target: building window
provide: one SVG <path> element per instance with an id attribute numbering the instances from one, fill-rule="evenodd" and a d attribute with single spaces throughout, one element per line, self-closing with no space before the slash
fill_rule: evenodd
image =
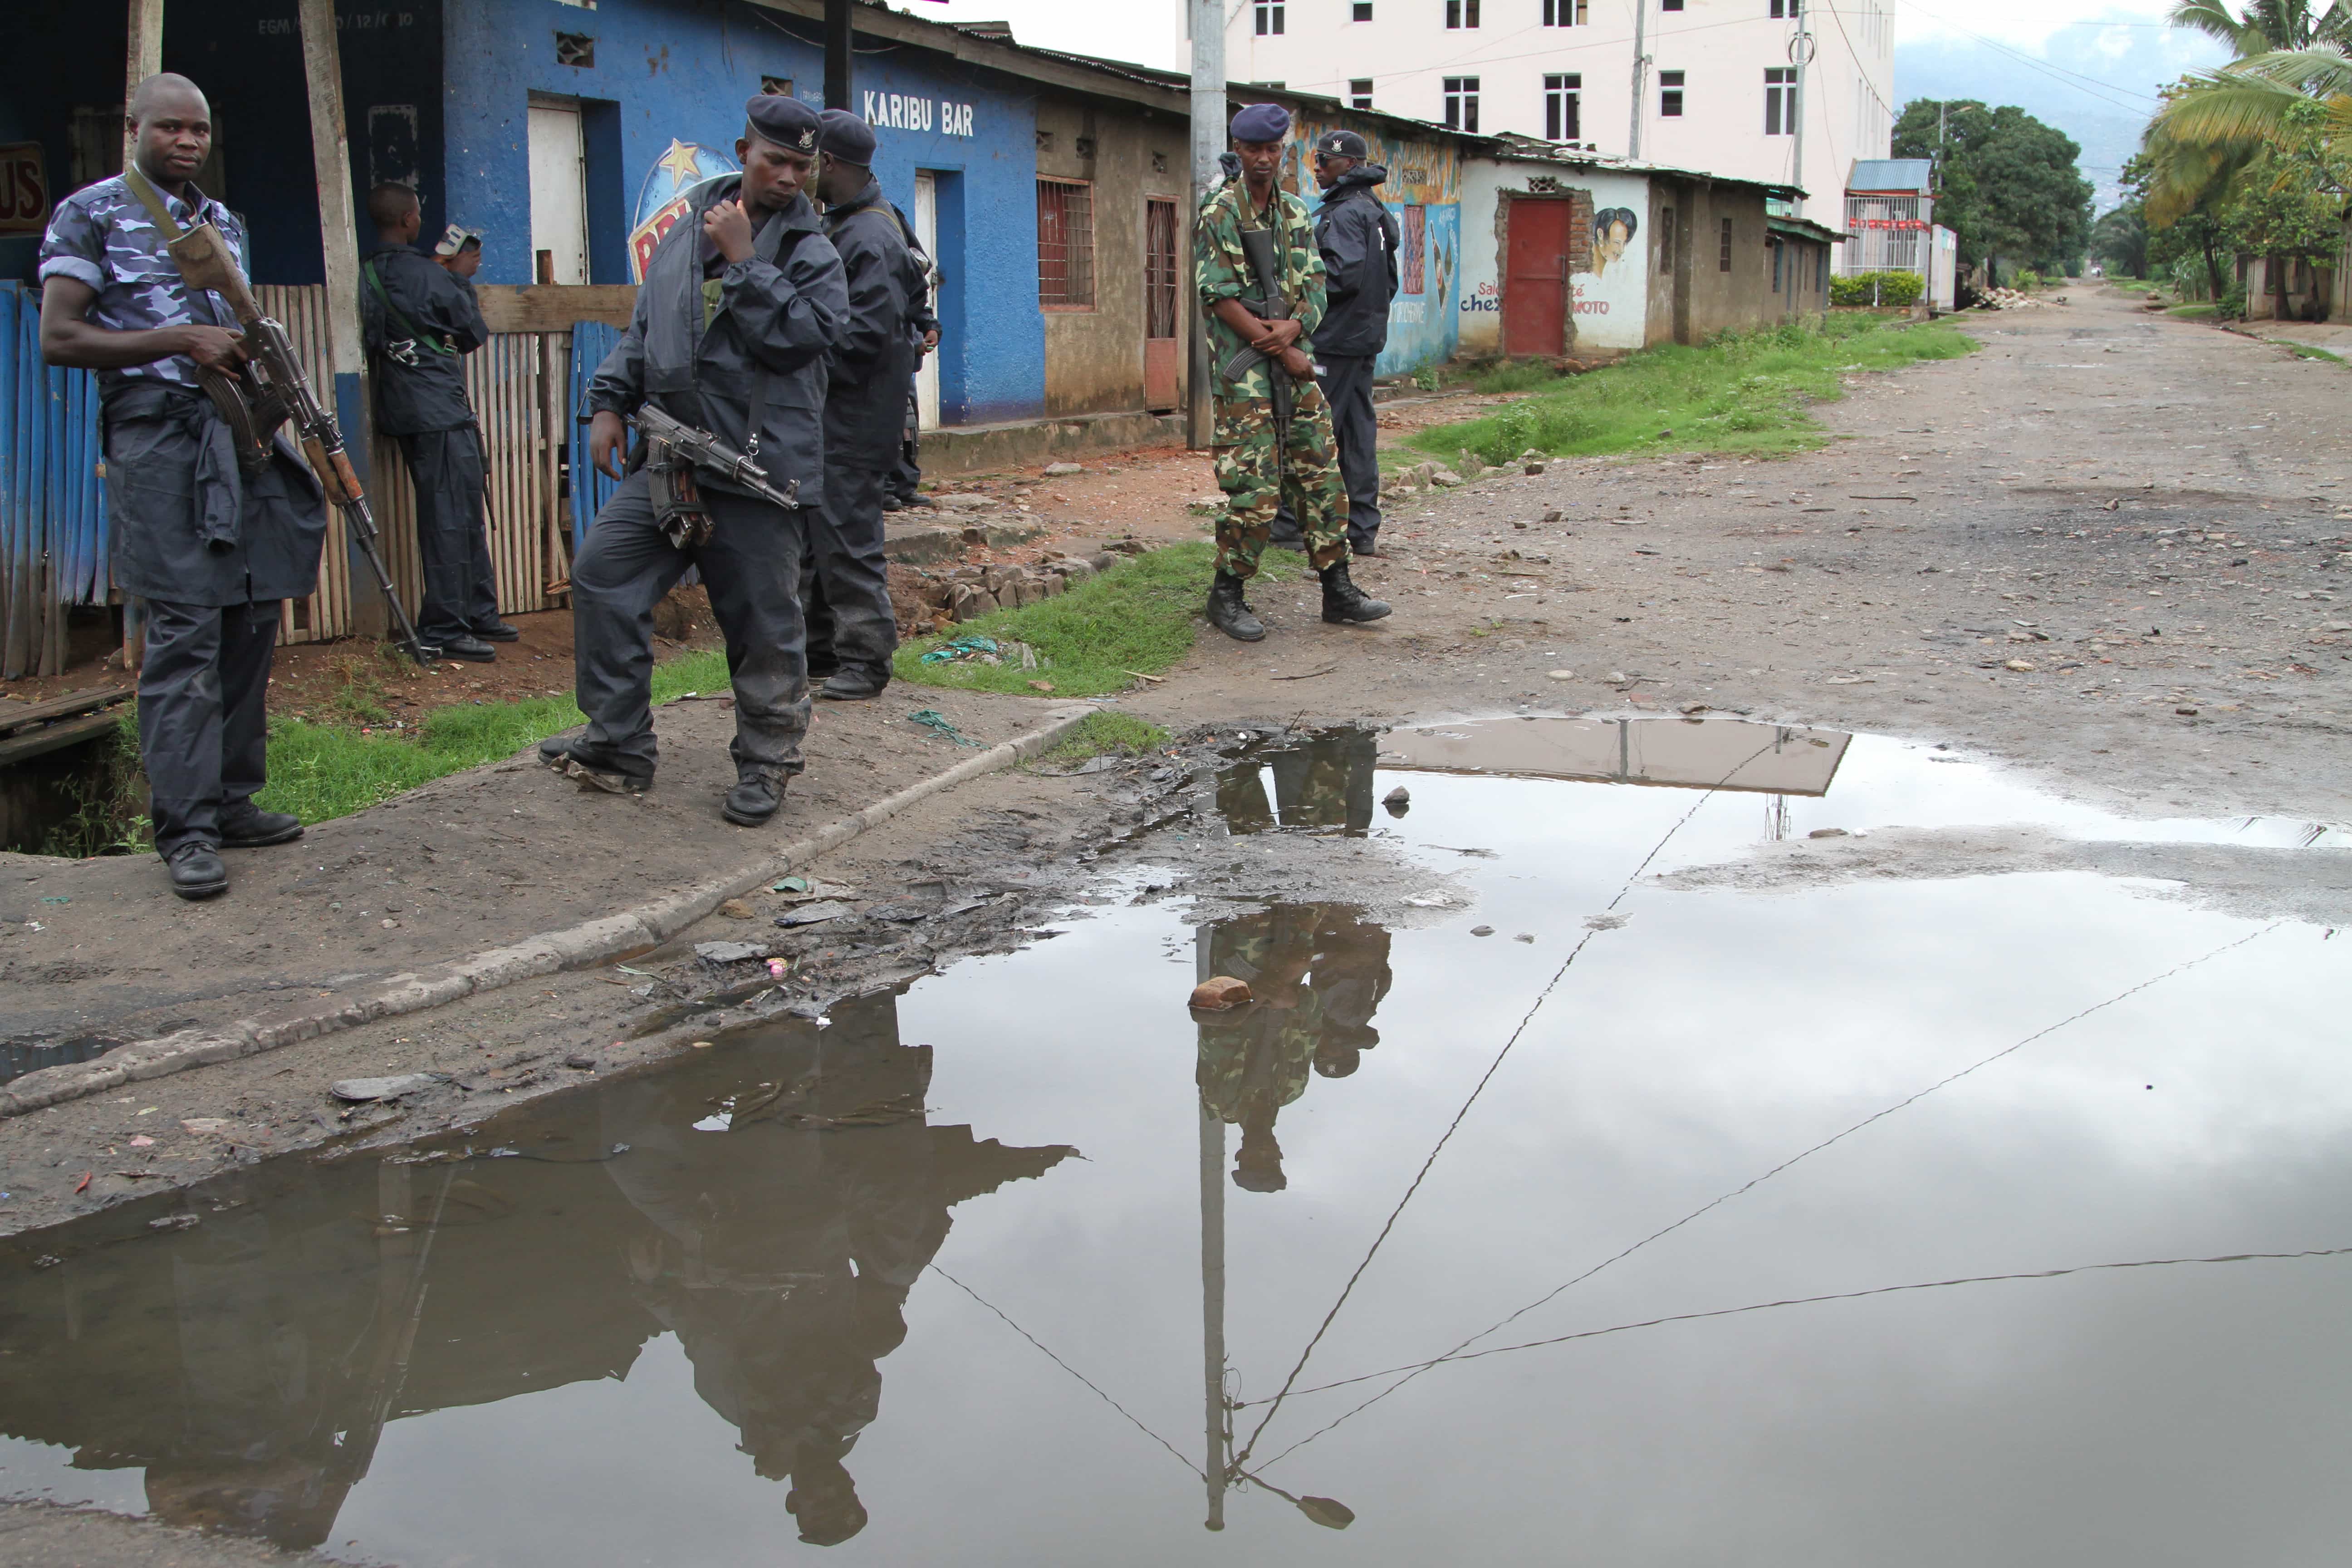
<path id="1" fill-rule="evenodd" d="M 1542 0 L 1541 25 L 1547 26 L 1587 26 L 1589 18 L 1589 0 Z"/>
<path id="2" fill-rule="evenodd" d="M 1796 18 L 1800 14 L 1800 0 L 1769 0 L 1769 16 L 1774 18 Z"/>
<path id="3" fill-rule="evenodd" d="M 1769 135 L 1793 135 L 1796 131 L 1797 118 L 1795 67 L 1765 68 L 1765 134 Z"/>
<path id="4" fill-rule="evenodd" d="M 1685 0 L 1662 0 L 1661 5 L 1662 11 L 1672 12 L 1682 12 L 1685 8 Z"/>
<path id="5" fill-rule="evenodd" d="M 1572 142 L 1580 138 L 1580 73 L 1547 74 L 1544 78 L 1546 140 L 1557 142 Z"/>
<path id="6" fill-rule="evenodd" d="M 1772 290 L 1776 295 L 1783 291 L 1783 272 L 1785 247 L 1777 240 L 1770 242 Z"/>
<path id="7" fill-rule="evenodd" d="M 1426 293 L 1426 207 L 1421 205 L 1406 205 L 1402 210 L 1401 235 L 1398 259 L 1400 269 L 1399 294 L 1416 296 Z"/>
<path id="8" fill-rule="evenodd" d="M 1732 217 L 1725 216 L 1720 221 L 1720 236 L 1718 263 L 1718 272 L 1728 273 L 1733 269 L 1734 224 Z"/>
<path id="9" fill-rule="evenodd" d="M 1445 0 L 1445 26 L 1450 29 L 1476 28 L 1480 26 L 1480 0 Z"/>
<path id="10" fill-rule="evenodd" d="M 1657 241 L 1658 269 L 1662 276 L 1671 276 L 1674 270 L 1675 261 L 1675 208 L 1664 206 L 1658 215 Z"/>
<path id="11" fill-rule="evenodd" d="M 1478 111 L 1480 79 L 1476 77 L 1449 77 L 1442 79 L 1444 100 L 1444 124 L 1448 128 L 1474 133 L 1479 130 Z"/>
<path id="12" fill-rule="evenodd" d="M 1373 82 L 1371 79 L 1351 79 L 1349 83 L 1349 100 L 1350 108 L 1358 110 L 1370 110 L 1373 106 Z"/>
<path id="13" fill-rule="evenodd" d="M 1675 118 L 1682 117 L 1684 110 L 1684 92 L 1685 74 L 1683 70 L 1662 70 L 1659 75 L 1660 91 L 1659 112 L 1661 117 Z"/>
<path id="14" fill-rule="evenodd" d="M 1096 302 L 1091 188 L 1086 182 L 1040 178 L 1036 184 L 1039 304 L 1047 309 L 1092 309 Z"/>
<path id="15" fill-rule="evenodd" d="M 1256 36 L 1279 36 L 1285 34 L 1285 16 L 1286 6 L 1282 0 L 1256 0 L 1254 8 L 1255 32 Z"/>
<path id="16" fill-rule="evenodd" d="M 764 96 L 794 97 L 794 79 L 762 74 L 761 79 L 761 93 Z"/>
<path id="17" fill-rule="evenodd" d="M 1351 20 L 1358 22 L 1369 22 L 1373 20 L 1373 6 L 1372 0 L 1353 0 L 1351 10 Z"/>
<path id="18" fill-rule="evenodd" d="M 585 68 L 593 68 L 595 38 L 586 35 L 560 32 L 555 33 L 556 59 L 557 65 Z"/>

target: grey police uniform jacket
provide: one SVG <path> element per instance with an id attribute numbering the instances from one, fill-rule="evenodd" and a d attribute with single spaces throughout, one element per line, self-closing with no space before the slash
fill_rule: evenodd
<path id="1" fill-rule="evenodd" d="M 1374 191 L 1388 173 L 1381 164 L 1365 164 L 1349 172 L 1325 195 L 1316 216 L 1317 240 L 1327 268 L 1327 310 L 1313 337 L 1318 355 L 1374 356 L 1386 346 L 1389 308 L 1398 286 L 1399 228 Z"/>
<path id="2" fill-rule="evenodd" d="M 799 504 L 811 507 L 822 500 L 823 417 L 827 356 L 844 332 L 848 305 L 842 262 L 804 196 L 756 228 L 752 258 L 723 267 L 719 307 L 704 329 L 702 216 L 712 204 L 738 194 L 740 177 L 729 177 L 697 188 L 690 211 L 678 220 L 648 263 L 630 326 L 592 378 L 587 399 L 590 411 L 630 415 L 645 401 L 741 450 L 750 450 L 750 411 L 764 383 L 764 410 L 755 459 L 779 489 L 797 482 Z M 701 481 L 719 490 L 736 488 L 705 474 Z"/>
<path id="3" fill-rule="evenodd" d="M 463 355 L 481 346 L 488 335 L 472 284 L 407 246 L 373 251 L 365 260 L 383 288 L 383 299 L 362 277 L 360 300 L 365 343 L 376 374 L 376 428 L 388 435 L 418 434 L 466 427 L 476 422 L 464 383 Z"/>
<path id="4" fill-rule="evenodd" d="M 828 210 L 824 223 L 845 269 L 848 300 L 847 325 L 833 354 L 824 424 L 829 461 L 869 466 L 895 462 L 902 437 L 906 403 L 919 360 L 917 315 L 928 320 L 925 269 L 908 246 L 898 213 L 883 200 L 878 181 L 870 180 L 857 199 Z"/>

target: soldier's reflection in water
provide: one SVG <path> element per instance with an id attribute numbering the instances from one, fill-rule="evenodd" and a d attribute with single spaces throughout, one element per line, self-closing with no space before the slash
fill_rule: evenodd
<path id="1" fill-rule="evenodd" d="M 766 1081 L 740 1086 L 714 1108 L 692 1084 L 616 1100 L 605 1131 L 632 1152 L 604 1168 L 649 1226 L 627 1243 L 628 1266 L 638 1300 L 678 1338 L 693 1366 L 697 1394 L 736 1428 L 759 1476 L 792 1483 L 786 1501 L 804 1542 L 831 1546 L 855 1536 L 868 1520 L 844 1460 L 878 1409 L 882 1380 L 877 1363 L 904 1340 L 908 1293 L 948 1236 L 950 1205 L 1020 1177 L 1037 1177 L 1074 1150 L 975 1143 L 968 1127 L 929 1128 L 923 1119 L 931 1047 L 898 1044 L 894 997 L 887 994 L 835 1006 L 832 1027 L 760 1058 Z"/>
<path id="2" fill-rule="evenodd" d="M 1278 1192 L 1288 1184 L 1275 1129 L 1278 1111 L 1303 1093 L 1310 1071 L 1336 1079 L 1357 1071 L 1362 1052 L 1380 1043 L 1370 1020 L 1391 983 L 1389 932 L 1360 919 L 1360 910 L 1339 904 L 1283 905 L 1218 923 L 1202 931 L 1208 974 L 1229 975 L 1249 983 L 1255 1000 L 1228 1015 L 1201 1018 L 1196 1078 L 1205 1106 L 1223 1121 L 1242 1129 L 1234 1181 L 1247 1191 Z"/>
<path id="3" fill-rule="evenodd" d="M 1289 829 L 1339 827 L 1350 835 L 1363 834 L 1371 823 L 1379 737 L 1372 730 L 1347 729 L 1321 732 L 1303 743 L 1253 754 L 1225 770 L 1220 777 L 1216 804 L 1231 832 L 1238 835 L 1263 832 L 1277 826 Z M 1273 774 L 1274 797 L 1270 806 L 1261 769 Z"/>
<path id="4" fill-rule="evenodd" d="M 528 1156 L 445 1163 L 273 1162 L 202 1188 L 194 1203 L 126 1205 L 41 1238 L 65 1263 L 0 1252 L 0 1433 L 73 1449 L 82 1468 L 144 1468 L 149 1507 L 159 1519 L 307 1548 L 328 1541 L 346 1496 L 367 1477 L 389 1421 L 627 1375 L 645 1342 L 672 1330 L 691 1361 L 698 1394 L 735 1427 L 757 1473 L 782 1482 L 803 1542 L 839 1543 L 866 1522 L 845 1459 L 880 1405 L 879 1361 L 902 1342 L 908 1289 L 947 1237 L 951 1205 L 1046 1172 L 1075 1151 L 1066 1147 L 1010 1148 L 924 1119 L 931 1048 L 899 1044 L 892 995 L 837 1005 L 824 1031 L 792 1025 L 653 1073 L 522 1109 L 486 1124 L 475 1143 Z M 156 1234 L 149 1221 L 185 1210 L 201 1220 Z"/>

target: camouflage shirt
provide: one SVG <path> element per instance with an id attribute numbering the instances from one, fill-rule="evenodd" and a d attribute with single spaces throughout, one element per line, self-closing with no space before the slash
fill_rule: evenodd
<path id="1" fill-rule="evenodd" d="M 190 323 L 237 327 L 228 304 L 209 291 L 193 298 L 166 250 L 166 239 L 121 174 L 79 190 L 58 204 L 40 248 L 37 279 L 68 278 L 90 287 L 98 295 L 86 316 L 92 324 L 112 331 L 142 331 Z M 193 203 L 162 193 L 167 206 L 184 228 L 208 222 L 218 229 L 249 276 L 249 254 L 242 220 L 190 184 L 186 188 Z M 199 384 L 194 362 L 184 356 L 171 356 L 142 365 L 99 373 L 102 385 L 119 384 L 120 378 L 152 377 L 194 387 Z"/>
<path id="2" fill-rule="evenodd" d="M 1220 368 L 1245 345 L 1242 338 L 1210 311 L 1219 300 L 1258 298 L 1258 285 L 1248 266 L 1239 236 L 1244 227 L 1271 226 L 1276 230 L 1284 275 L 1280 283 L 1303 330 L 1297 347 L 1312 357 L 1311 337 L 1326 309 L 1325 269 L 1308 209 L 1301 199 L 1276 187 L 1274 212 L 1251 212 L 1245 182 L 1234 179 L 1204 202 L 1195 229 L 1196 286 L 1210 331 L 1212 353 Z M 1229 400 L 1270 398 L 1269 362 L 1260 361 L 1237 382 L 1215 381 L 1215 396 Z"/>

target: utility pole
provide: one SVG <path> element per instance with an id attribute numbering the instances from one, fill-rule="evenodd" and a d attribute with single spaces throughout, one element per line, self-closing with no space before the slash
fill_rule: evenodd
<path id="1" fill-rule="evenodd" d="M 825 0 L 823 32 L 824 47 L 824 106 L 855 113 L 857 108 L 853 100 L 853 0 Z"/>
<path id="2" fill-rule="evenodd" d="M 1219 177 L 1218 157 L 1227 147 L 1227 100 L 1224 57 L 1225 18 L 1223 0 L 1186 0 L 1192 51 L 1191 138 L 1195 221 L 1200 201 Z M 1196 450 L 1210 446 L 1213 429 L 1213 374 L 1196 297 L 1180 313 L 1193 324 L 1190 332 L 1188 418 L 1188 444 Z M 1191 269 L 1183 257 L 1179 257 L 1178 276 L 1189 277 Z"/>
<path id="3" fill-rule="evenodd" d="M 1628 159 L 1639 159 L 1641 153 L 1641 136 L 1643 116 L 1643 99 L 1646 68 L 1650 61 L 1645 52 L 1646 15 L 1651 0 L 1633 0 L 1635 28 L 1631 81 L 1632 99 L 1627 153 Z"/>
<path id="4" fill-rule="evenodd" d="M 1795 30 L 1787 50 L 1794 70 L 1790 108 L 1793 118 L 1792 174 L 1791 183 L 1802 191 L 1806 184 L 1804 157 L 1805 123 L 1808 105 L 1804 77 L 1807 65 L 1814 50 L 1803 11 L 1798 6 L 1791 6 Z M 1805 198 L 1801 194 L 1796 198 L 1793 216 L 1802 217 Z"/>

